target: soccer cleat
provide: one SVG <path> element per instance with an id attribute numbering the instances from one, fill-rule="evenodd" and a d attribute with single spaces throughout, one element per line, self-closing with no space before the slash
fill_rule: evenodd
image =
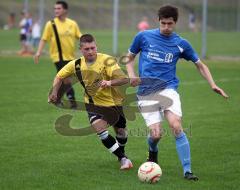
<path id="1" fill-rule="evenodd" d="M 132 168 L 133 166 L 132 162 L 128 159 L 128 158 L 124 157 L 120 160 L 120 166 L 121 164 L 120 170 L 127 170 Z"/>
<path id="2" fill-rule="evenodd" d="M 153 152 L 149 150 L 149 157 L 148 155 L 147 161 L 152 162 L 154 162 L 158 164 L 158 152 Z"/>
<path id="3" fill-rule="evenodd" d="M 186 172 L 184 176 L 185 179 L 190 180 L 197 181 L 200 179 L 198 177 L 191 172 Z"/>

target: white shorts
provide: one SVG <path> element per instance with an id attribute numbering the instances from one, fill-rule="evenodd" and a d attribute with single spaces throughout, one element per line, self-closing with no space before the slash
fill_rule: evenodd
<path id="1" fill-rule="evenodd" d="M 168 110 L 180 117 L 182 117 L 181 103 L 179 95 L 176 90 L 170 89 L 164 89 L 151 94 L 146 96 L 139 96 L 138 94 L 138 103 L 139 109 L 145 121 L 147 126 L 149 126 L 153 124 L 162 122 L 164 119 L 164 110 Z"/>

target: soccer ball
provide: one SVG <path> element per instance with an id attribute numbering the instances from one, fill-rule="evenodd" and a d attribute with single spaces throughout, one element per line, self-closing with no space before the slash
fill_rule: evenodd
<path id="1" fill-rule="evenodd" d="M 138 172 L 138 177 L 140 181 L 150 183 L 155 183 L 159 181 L 162 174 L 162 171 L 159 165 L 153 162 L 146 162 L 144 163 L 139 167 Z"/>

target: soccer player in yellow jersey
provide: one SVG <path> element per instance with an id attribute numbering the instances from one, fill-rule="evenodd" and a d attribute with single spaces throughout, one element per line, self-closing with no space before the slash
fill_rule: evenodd
<path id="1" fill-rule="evenodd" d="M 74 60 L 70 62 L 60 70 L 54 80 L 52 92 L 49 96 L 48 101 L 53 103 L 57 103 L 57 98 L 60 86 L 64 79 L 74 74 L 76 74 L 85 91 L 85 95 L 84 99 L 90 122 L 105 147 L 112 153 L 118 157 L 121 165 L 120 169 L 129 169 L 133 167 L 131 161 L 126 157 L 124 149 L 127 140 L 126 121 L 122 107 L 123 96 L 117 87 L 128 83 L 128 79 L 117 63 L 116 59 L 106 54 L 97 53 L 97 46 L 94 37 L 89 34 L 83 34 L 80 39 L 80 49 L 83 56 L 79 59 Z M 107 126 L 112 125 L 116 133 L 116 138 L 113 137 L 108 133 Z M 111 121 L 114 117 L 115 121 Z"/>
<path id="2" fill-rule="evenodd" d="M 74 20 L 67 18 L 68 4 L 64 1 L 57 1 L 54 7 L 55 17 L 52 21 L 48 21 L 45 26 L 43 34 L 39 44 L 39 46 L 34 58 L 35 63 L 38 63 L 41 54 L 43 49 L 46 42 L 49 42 L 49 48 L 50 56 L 56 67 L 57 71 L 61 70 L 61 68 L 65 66 L 71 60 L 75 59 L 75 48 L 76 40 L 80 39 L 81 33 L 77 24 Z M 64 80 L 64 84 L 61 88 L 61 94 L 59 98 L 63 96 L 64 92 L 67 91 L 67 96 L 71 103 L 73 108 L 76 106 L 75 101 L 74 91 L 71 85 L 71 81 L 69 78 Z M 56 26 L 56 30 L 54 29 L 54 25 Z"/>

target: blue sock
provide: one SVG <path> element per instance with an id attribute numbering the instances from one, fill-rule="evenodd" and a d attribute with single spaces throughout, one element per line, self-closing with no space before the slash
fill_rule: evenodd
<path id="1" fill-rule="evenodd" d="M 152 152 L 158 152 L 158 145 L 157 147 L 158 143 L 159 142 L 155 142 L 150 136 L 148 136 L 147 141 L 149 146 L 149 150 Z"/>
<path id="2" fill-rule="evenodd" d="M 187 137 L 184 132 L 181 132 L 178 136 L 174 137 L 176 138 L 176 147 L 180 161 L 181 161 L 184 172 L 184 175 L 187 171 L 190 172 L 191 172 L 191 164 L 190 147 L 189 142 L 187 138 Z"/>

